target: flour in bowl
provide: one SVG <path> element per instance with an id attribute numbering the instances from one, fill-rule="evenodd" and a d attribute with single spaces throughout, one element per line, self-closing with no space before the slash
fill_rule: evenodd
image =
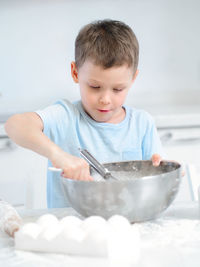
<path id="1" fill-rule="evenodd" d="M 137 173 L 138 172 L 120 171 L 111 171 L 112 176 L 113 176 L 118 179 L 116 180 L 123 181 L 136 179 L 141 177 L 142 176 Z M 94 181 L 107 181 L 98 173 L 93 173 L 92 176 L 94 179 Z"/>

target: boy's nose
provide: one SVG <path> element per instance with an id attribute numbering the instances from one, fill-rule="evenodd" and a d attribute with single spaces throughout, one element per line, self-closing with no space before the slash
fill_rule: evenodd
<path id="1" fill-rule="evenodd" d="M 100 96 L 99 101 L 100 103 L 105 105 L 110 103 L 110 96 L 107 92 L 107 94 L 104 94 Z"/>

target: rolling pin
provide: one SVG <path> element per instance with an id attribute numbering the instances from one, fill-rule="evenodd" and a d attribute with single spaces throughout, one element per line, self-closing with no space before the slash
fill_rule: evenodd
<path id="1" fill-rule="evenodd" d="M 6 202 L 0 199 L 0 229 L 4 232 L 6 232 L 9 236 L 14 237 L 15 232 L 19 230 L 19 229 L 22 224 L 22 219 L 17 212 L 13 206 Z"/>

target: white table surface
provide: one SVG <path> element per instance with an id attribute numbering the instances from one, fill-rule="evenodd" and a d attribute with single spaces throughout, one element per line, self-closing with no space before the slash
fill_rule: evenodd
<path id="1" fill-rule="evenodd" d="M 143 223 L 139 223 L 138 225 L 141 235 L 141 255 L 137 264 L 128 266 L 141 267 L 179 267 L 177 266 L 186 267 L 200 267 L 200 211 L 198 202 L 176 202 L 169 207 L 158 219 Z M 109 267 L 111 266 L 107 258 L 98 258 L 78 257 L 67 255 L 57 254 L 37 253 L 21 251 L 16 251 L 14 248 L 14 240 L 3 233 L 0 233 L 0 266 L 5 267 L 17 266 L 20 267 L 30 267 L 34 266 L 41 267 L 51 266 L 62 267 L 85 267 Z M 51 213 L 60 218 L 70 215 L 78 215 L 73 209 L 67 208 L 68 209 L 36 210 L 23 210 L 19 211 L 25 222 L 35 222 L 40 215 L 47 213 Z M 123 264 L 123 267 L 126 267 L 127 265 Z"/>

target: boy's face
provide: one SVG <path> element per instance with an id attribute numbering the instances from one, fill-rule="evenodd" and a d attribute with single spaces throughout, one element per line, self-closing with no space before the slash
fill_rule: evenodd
<path id="1" fill-rule="evenodd" d="M 125 110 L 121 107 L 125 101 L 128 92 L 137 74 L 133 75 L 133 70 L 125 65 L 104 69 L 100 66 L 94 64 L 88 60 L 77 70 L 76 66 L 74 62 L 71 63 L 71 70 L 72 76 L 75 82 L 79 83 L 81 96 L 82 104 L 85 110 L 94 120 L 98 122 L 115 123 L 119 123 L 124 119 L 125 115 Z"/>

